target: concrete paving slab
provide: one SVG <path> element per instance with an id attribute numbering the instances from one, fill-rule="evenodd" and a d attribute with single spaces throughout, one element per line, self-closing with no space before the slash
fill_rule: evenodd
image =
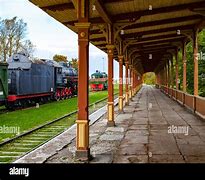
<path id="1" fill-rule="evenodd" d="M 174 155 L 168 154 L 170 155 L 153 155 L 153 156 L 149 158 L 149 162 L 152 163 L 183 163 L 186 161 L 184 160 L 182 155 Z"/>
<path id="2" fill-rule="evenodd" d="M 128 143 L 139 144 L 147 144 L 148 142 L 148 136 L 125 136 L 125 138 L 121 141 L 124 142 L 124 141 Z"/>
<path id="3" fill-rule="evenodd" d="M 177 144 L 184 144 L 196 146 L 197 145 L 204 145 L 205 147 L 205 142 L 201 140 L 202 139 L 198 136 L 183 136 L 180 138 L 176 138 Z"/>
<path id="4" fill-rule="evenodd" d="M 172 155 L 170 154 L 175 155 L 180 154 L 179 150 L 175 142 L 170 139 L 172 138 L 166 139 L 168 138 L 164 139 L 157 138 L 155 139 L 150 140 L 150 142 L 148 146 L 149 147 L 149 151 L 153 154 L 163 154 Z M 167 143 L 168 142 L 170 143 Z"/>
<path id="5" fill-rule="evenodd" d="M 205 156 L 185 156 L 185 161 L 188 163 L 204 163 L 205 161 Z"/>
<path id="6" fill-rule="evenodd" d="M 111 131 L 112 132 L 119 132 L 123 133 L 125 131 L 123 127 L 108 127 L 105 132 Z"/>
<path id="7" fill-rule="evenodd" d="M 133 136 L 145 136 L 149 135 L 149 134 L 148 130 L 141 130 L 137 129 L 139 130 L 128 130 L 125 135 L 126 136 L 132 135 Z"/>
<path id="8" fill-rule="evenodd" d="M 148 156 L 146 155 L 137 155 L 133 156 L 133 155 L 131 156 L 124 156 L 116 157 L 116 159 L 114 159 L 113 163 L 148 163 Z"/>
<path id="9" fill-rule="evenodd" d="M 138 155 L 147 154 L 147 146 L 144 144 L 136 144 L 138 145 L 134 144 L 124 144 L 124 146 L 122 145 L 120 146 L 117 152 L 117 154 L 122 155 L 136 155 L 136 154 Z"/>
<path id="10" fill-rule="evenodd" d="M 119 134 L 103 134 L 102 137 L 101 135 L 99 139 L 102 141 L 115 141 L 122 140 L 124 136 L 125 135 Z"/>
<path id="11" fill-rule="evenodd" d="M 148 129 L 148 125 L 144 125 L 143 123 L 143 125 L 137 124 L 133 124 L 129 126 L 129 129 L 132 130 L 147 130 Z"/>
<path id="12" fill-rule="evenodd" d="M 198 145 L 182 144 L 178 144 L 179 148 L 183 155 L 190 156 L 190 155 L 195 156 L 200 156 L 204 157 L 205 155 L 205 145 Z"/>

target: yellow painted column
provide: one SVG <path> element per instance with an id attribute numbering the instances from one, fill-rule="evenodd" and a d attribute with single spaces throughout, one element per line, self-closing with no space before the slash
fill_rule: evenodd
<path id="1" fill-rule="evenodd" d="M 119 107 L 119 112 L 123 112 L 123 56 L 118 56 L 119 64 L 119 97 L 118 101 L 119 99 L 119 105 L 118 103 Z"/>
<path id="2" fill-rule="evenodd" d="M 108 101 L 107 108 L 108 106 L 107 112 L 108 110 L 108 119 L 107 126 L 115 126 L 114 115 L 114 102 L 113 85 L 113 61 L 114 49 L 114 45 L 108 45 L 106 46 L 108 50 Z"/>
<path id="3" fill-rule="evenodd" d="M 79 68 L 78 75 L 78 116 L 76 121 L 77 127 L 76 147 L 75 158 L 78 160 L 82 161 L 86 161 L 90 160 L 91 156 L 90 157 L 89 138 L 89 113 L 88 109 L 89 103 L 89 88 L 88 90 L 89 82 L 88 84 L 89 78 L 89 32 L 90 28 L 89 17 L 89 2 L 85 0 L 81 0 L 83 1 L 78 1 L 78 3 L 83 2 L 79 8 L 78 6 L 78 21 L 75 25 L 78 30 L 78 43 L 79 65 L 78 70 Z"/>

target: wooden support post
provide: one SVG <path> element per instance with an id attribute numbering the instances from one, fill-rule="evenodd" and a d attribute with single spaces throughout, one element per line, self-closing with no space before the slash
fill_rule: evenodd
<path id="1" fill-rule="evenodd" d="M 136 93 L 136 71 L 134 71 L 134 96 Z"/>
<path id="2" fill-rule="evenodd" d="M 138 81 L 137 77 L 138 79 L 137 72 L 135 70 L 135 84 L 134 95 L 136 95 L 137 91 Z"/>
<path id="3" fill-rule="evenodd" d="M 128 105 L 129 105 L 129 85 L 128 72 L 129 69 L 128 64 L 128 59 L 125 63 L 126 73 L 125 72 L 126 82 L 126 89 L 125 100 L 125 104 Z"/>
<path id="4" fill-rule="evenodd" d="M 165 85 L 167 88 L 167 70 L 166 63 L 164 68 L 165 78 Z"/>
<path id="5" fill-rule="evenodd" d="M 132 98 L 134 96 L 135 92 L 135 71 L 133 67 L 132 72 L 132 78 L 133 76 L 132 83 Z"/>
<path id="6" fill-rule="evenodd" d="M 159 74 L 158 72 L 157 78 L 158 76 L 157 80 L 158 78 L 158 82 L 157 82 L 159 86 L 160 89 L 161 83 L 161 70 Z"/>
<path id="7" fill-rule="evenodd" d="M 193 45 L 194 61 L 194 95 L 197 96 L 198 96 L 198 30 L 195 30 L 193 34 Z"/>
<path id="8" fill-rule="evenodd" d="M 114 115 L 114 102 L 113 85 L 113 61 L 114 49 L 114 45 L 107 45 L 106 48 L 107 46 L 108 54 L 108 110 L 107 108 L 108 114 L 108 119 L 107 126 L 115 126 Z"/>
<path id="9" fill-rule="evenodd" d="M 129 99 L 132 100 L 132 65 L 129 65 L 129 77 L 130 81 L 129 90 Z"/>
<path id="10" fill-rule="evenodd" d="M 168 79 L 168 88 L 170 88 L 170 68 L 169 59 L 167 62 L 167 71 L 168 77 L 167 75 Z"/>
<path id="11" fill-rule="evenodd" d="M 132 73 L 132 97 L 134 97 L 134 83 L 135 79 L 134 74 L 135 76 L 135 70 L 133 66 Z"/>
<path id="12" fill-rule="evenodd" d="M 119 104 L 118 108 L 119 106 L 119 111 L 120 113 L 123 112 L 123 56 L 118 56 L 119 62 L 119 97 L 118 101 L 119 99 L 119 103 L 118 106 Z"/>
<path id="13" fill-rule="evenodd" d="M 90 159 L 89 138 L 89 113 L 88 109 L 89 103 L 89 89 L 88 91 L 89 83 L 89 30 L 90 26 L 89 19 L 89 1 L 85 0 L 78 0 L 78 21 L 79 22 L 74 25 L 78 28 L 78 51 L 79 55 L 78 80 L 78 120 L 76 120 L 77 125 L 77 129 L 76 148 L 77 146 L 76 155 L 76 159 L 83 161 L 86 161 Z"/>
<path id="14" fill-rule="evenodd" d="M 168 60 L 166 63 L 166 68 L 167 80 L 167 89 L 169 86 L 169 71 Z"/>
<path id="15" fill-rule="evenodd" d="M 171 88 L 174 88 L 174 76 L 173 78 L 174 71 L 173 58 L 172 56 L 171 63 Z"/>
<path id="16" fill-rule="evenodd" d="M 186 72 L 187 74 L 186 69 L 186 62 L 187 64 L 186 57 L 186 41 L 184 41 L 182 47 L 182 52 L 183 66 L 183 92 L 186 92 L 187 83 L 186 80 L 187 82 L 186 77 Z"/>
<path id="17" fill-rule="evenodd" d="M 139 84 L 138 75 L 136 71 L 135 78 L 135 95 L 137 93 L 137 89 Z"/>
<path id="18" fill-rule="evenodd" d="M 161 84 L 161 72 L 160 72 L 156 75 L 157 79 L 156 84 L 158 84 L 159 87 Z"/>
<path id="19" fill-rule="evenodd" d="M 180 89 L 179 88 L 179 85 L 178 78 L 179 80 L 178 75 L 178 49 L 176 49 L 176 56 L 175 54 L 176 62 L 176 66 L 175 64 L 176 70 L 176 90 Z"/>
<path id="20" fill-rule="evenodd" d="M 162 83 L 161 71 L 160 70 L 159 77 L 159 89 L 161 87 Z"/>

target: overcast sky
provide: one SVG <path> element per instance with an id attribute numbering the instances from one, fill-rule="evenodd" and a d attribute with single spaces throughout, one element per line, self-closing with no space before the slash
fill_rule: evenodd
<path id="1" fill-rule="evenodd" d="M 32 4 L 27 0 L 0 0 L 0 18 L 3 19 L 7 18 L 11 18 L 15 16 L 22 19 L 27 23 L 28 31 L 27 38 L 31 40 L 36 47 L 36 52 L 35 50 L 34 56 L 41 58 L 51 59 L 55 54 L 59 54 L 66 55 L 69 59 L 73 58 L 77 58 L 78 52 L 78 48 L 77 35 L 73 32 L 48 15 L 40 9 Z M 107 54 L 90 44 L 90 74 L 97 70 L 103 71 L 103 70 L 107 72 Z M 118 67 L 118 63 L 114 60 L 114 75 L 117 79 L 119 70 Z"/>

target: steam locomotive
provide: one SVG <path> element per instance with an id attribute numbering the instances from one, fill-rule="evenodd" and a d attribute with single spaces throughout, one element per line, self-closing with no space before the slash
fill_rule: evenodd
<path id="1" fill-rule="evenodd" d="M 7 61 L 7 63 L 0 63 L 0 103 L 5 104 L 7 108 L 26 107 L 29 105 L 34 104 L 41 102 L 45 103 L 47 101 L 53 100 L 60 101 L 58 100 L 69 98 L 77 94 L 77 71 L 71 67 L 66 63 L 58 63 L 54 61 L 50 60 L 43 59 L 39 60 L 30 60 L 26 54 L 22 53 L 17 53 L 10 57 Z"/>
<path id="2" fill-rule="evenodd" d="M 97 70 L 96 71 L 96 72 L 92 74 L 91 73 L 90 86 L 91 91 L 98 91 L 107 90 L 108 86 L 108 77 L 106 73 L 105 72 L 101 72 Z"/>

